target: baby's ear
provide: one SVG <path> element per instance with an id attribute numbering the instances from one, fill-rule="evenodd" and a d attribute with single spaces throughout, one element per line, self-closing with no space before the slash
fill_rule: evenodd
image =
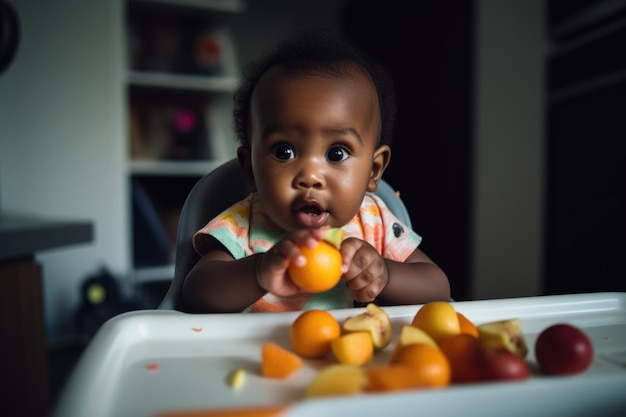
<path id="1" fill-rule="evenodd" d="M 256 192 L 256 186 L 253 173 L 251 159 L 251 150 L 249 146 L 240 146 L 237 150 L 237 154 L 239 162 L 244 172 L 244 174 L 251 189 L 251 192 Z"/>
<path id="2" fill-rule="evenodd" d="M 374 155 L 370 177 L 367 190 L 370 192 L 375 192 L 382 177 L 385 170 L 389 164 L 391 156 L 391 148 L 387 145 L 381 145 L 375 150 Z"/>

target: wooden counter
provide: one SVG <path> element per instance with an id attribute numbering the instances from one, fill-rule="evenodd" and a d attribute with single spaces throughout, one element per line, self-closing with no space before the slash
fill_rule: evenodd
<path id="1" fill-rule="evenodd" d="M 16 215 L 0 214 L 0 333 L 2 341 L 0 345 L 0 357 L 3 364 L 0 368 L 0 384 L 3 388 L 3 397 L 7 398 L 0 403 L 0 415 L 44 416 L 49 413 L 50 402 L 48 383 L 47 344 L 41 266 L 35 261 L 35 253 L 48 249 L 93 241 L 93 227 L 90 222 L 49 220 Z"/>

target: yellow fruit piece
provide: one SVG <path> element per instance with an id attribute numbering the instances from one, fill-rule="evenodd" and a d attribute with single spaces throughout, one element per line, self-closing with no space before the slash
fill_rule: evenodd
<path id="1" fill-rule="evenodd" d="M 434 339 L 421 329 L 411 325 L 404 325 L 401 330 L 391 355 L 390 360 L 392 360 L 399 350 L 404 347 L 412 344 L 423 343 L 434 347 L 438 346 Z"/>
<path id="2" fill-rule="evenodd" d="M 285 378 L 298 369 L 302 367 L 302 359 L 297 355 L 273 342 L 267 342 L 262 346 L 261 359 L 261 374 L 263 377 L 276 378 Z"/>
<path id="3" fill-rule="evenodd" d="M 425 304 L 418 310 L 413 319 L 412 325 L 421 329 L 429 335 L 438 343 L 447 337 L 460 333 L 460 326 L 459 319 L 455 310 L 451 303 L 444 301 L 433 301 Z"/>
<path id="4" fill-rule="evenodd" d="M 346 334 L 336 339 L 331 342 L 331 350 L 334 356 L 339 363 L 359 366 L 368 362 L 373 358 L 374 348 L 370 334 L 367 332 L 356 332 Z"/>
<path id="5" fill-rule="evenodd" d="M 375 349 L 382 349 L 389 345 L 393 336 L 391 323 L 387 311 L 370 302 L 366 307 L 366 312 L 347 318 L 343 323 L 342 327 L 345 332 L 356 332 L 365 331 L 370 334 Z"/>
<path id="6" fill-rule="evenodd" d="M 345 395 L 352 395 L 362 393 L 367 383 L 367 376 L 365 370 L 361 367 L 353 365 L 339 364 L 334 364 L 326 367 L 320 371 L 310 383 L 305 391 L 305 398 Z"/>
<path id="7" fill-rule="evenodd" d="M 528 349 L 522 329 L 521 324 L 518 318 L 509 319 L 496 321 L 482 324 L 478 326 L 478 331 L 480 340 L 486 343 L 502 346 L 524 359 L 528 352 Z"/>
<path id="8" fill-rule="evenodd" d="M 242 388 L 245 383 L 246 379 L 246 372 L 242 369 L 237 369 L 231 373 L 229 379 L 229 384 L 232 389 L 237 390 L 241 388 Z"/>

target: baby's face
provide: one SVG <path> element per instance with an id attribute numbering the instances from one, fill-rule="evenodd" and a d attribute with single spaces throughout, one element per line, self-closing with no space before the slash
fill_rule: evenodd
<path id="1" fill-rule="evenodd" d="M 377 147 L 380 128 L 380 113 L 376 90 L 369 76 L 356 65 L 350 77 L 302 74 L 289 74 L 280 68 L 272 68 L 261 79 L 254 92 L 251 105 L 250 160 L 254 177 L 254 186 L 267 213 L 276 224 L 289 231 L 299 228 L 315 228 L 327 225 L 338 228 L 350 221 L 357 212 L 366 191 L 375 191 L 379 179 L 389 160 L 390 151 L 387 146 Z"/>

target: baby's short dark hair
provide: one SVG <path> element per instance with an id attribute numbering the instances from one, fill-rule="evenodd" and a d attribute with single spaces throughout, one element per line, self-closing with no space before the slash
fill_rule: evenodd
<path id="1" fill-rule="evenodd" d="M 391 79 L 384 69 L 369 57 L 361 49 L 345 40 L 338 37 L 318 34 L 304 34 L 289 39 L 281 44 L 269 54 L 245 69 L 242 82 L 234 97 L 234 110 L 233 114 L 234 130 L 240 144 L 246 146 L 250 145 L 249 134 L 251 96 L 257 84 L 263 75 L 271 68 L 279 65 L 292 73 L 317 73 L 335 76 L 345 76 L 348 72 L 346 64 L 355 64 L 363 68 L 372 79 L 378 95 L 381 121 L 381 132 L 378 145 L 391 144 L 392 134 L 396 110 L 395 95 L 394 87 Z"/>

